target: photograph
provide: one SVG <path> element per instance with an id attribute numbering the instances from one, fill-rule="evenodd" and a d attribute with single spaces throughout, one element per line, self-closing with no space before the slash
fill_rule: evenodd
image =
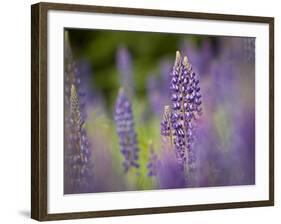
<path id="1" fill-rule="evenodd" d="M 74 194 L 131 191 L 156 190 L 186 188 L 221 187 L 245 185 L 255 185 L 255 37 L 223 36 L 177 33 L 65 28 L 64 35 L 64 194 Z"/>
<path id="2" fill-rule="evenodd" d="M 274 206 L 274 33 L 274 17 L 216 13 L 205 11 L 183 11 L 93 5 L 65 4 L 40 2 L 31 6 L 31 215 L 34 220 L 43 221 L 169 213 Z"/>

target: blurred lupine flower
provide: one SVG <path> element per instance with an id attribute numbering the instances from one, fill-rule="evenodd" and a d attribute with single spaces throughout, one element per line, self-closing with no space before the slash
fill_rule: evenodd
<path id="1" fill-rule="evenodd" d="M 193 41 L 189 40 L 186 40 L 182 42 L 180 46 L 182 50 L 182 54 L 184 55 L 188 55 L 189 62 L 192 64 L 193 68 L 193 70 L 198 74 L 201 69 L 202 64 L 201 61 L 201 56 L 202 50 L 199 49 Z"/>
<path id="2" fill-rule="evenodd" d="M 209 40 L 203 40 L 199 48 L 193 43 L 195 42 L 188 41 L 184 41 L 181 45 L 182 50 L 184 55 L 188 55 L 189 60 L 192 65 L 193 69 L 194 70 L 196 74 L 205 75 L 209 73 L 210 71 L 210 67 L 214 58 L 215 54 L 214 48 Z"/>
<path id="3" fill-rule="evenodd" d="M 170 75 L 173 63 L 173 62 L 167 59 L 163 59 L 160 63 L 160 67 L 161 81 L 160 85 L 161 84 L 160 88 L 161 90 L 161 94 L 163 97 L 163 101 L 166 105 L 169 101 L 168 100 L 169 96 L 169 92 L 166 90 L 169 89 L 170 79 Z M 162 114 L 162 111 L 161 112 Z"/>
<path id="4" fill-rule="evenodd" d="M 151 111 L 157 115 L 159 115 L 162 113 L 162 109 L 164 105 L 163 94 L 162 96 L 161 90 L 159 85 L 160 81 L 157 76 L 153 75 L 149 75 L 147 81 L 147 86 L 148 98 L 150 105 Z"/>
<path id="5" fill-rule="evenodd" d="M 82 105 L 84 114 L 85 113 L 82 118 L 87 119 L 93 112 L 94 111 L 96 116 L 104 116 L 105 110 L 105 106 L 103 97 L 100 92 L 96 89 L 92 82 L 93 72 L 89 62 L 87 60 L 83 59 L 83 60 L 76 61 L 76 71 L 75 76 L 80 79 L 79 89 L 77 89 L 78 94 L 80 101 L 80 105 Z"/>
<path id="6" fill-rule="evenodd" d="M 157 155 L 154 150 L 152 142 L 149 142 L 148 146 L 149 148 L 149 161 L 147 165 L 148 171 L 148 176 L 156 176 L 158 172 L 159 163 Z"/>
<path id="7" fill-rule="evenodd" d="M 64 136 L 65 146 L 65 155 L 64 157 L 66 166 L 65 167 L 65 193 L 76 193 L 91 192 L 93 187 L 92 182 L 92 173 L 90 172 L 91 166 L 89 159 L 90 157 L 90 149 L 85 128 L 83 126 L 86 115 L 83 100 L 85 95 L 81 89 L 81 81 L 76 62 L 73 58 L 68 36 L 66 31 L 65 38 L 65 62 L 64 66 L 65 70 L 64 75 L 64 104 L 65 108 L 64 112 L 65 126 L 64 130 L 65 132 Z M 80 120 L 80 124 L 76 123 Z"/>
<path id="8" fill-rule="evenodd" d="M 159 158 L 159 163 L 157 177 L 158 182 L 160 190 L 161 189 L 165 189 L 182 188 L 187 186 L 187 181 L 185 177 L 185 174 L 181 168 L 178 164 L 177 160 L 176 160 L 174 151 L 170 148 L 166 148 L 161 155 L 161 158 Z"/>
<path id="9" fill-rule="evenodd" d="M 233 61 L 233 62 L 242 61 L 249 63 L 250 62 L 254 62 L 255 56 L 255 38 L 253 37 L 237 37 L 229 38 L 225 37 L 224 39 L 223 36 L 219 46 L 220 50 L 220 54 L 223 61 L 227 59 Z M 236 46 L 241 46 L 239 47 Z"/>
<path id="10" fill-rule="evenodd" d="M 214 47 L 211 43 L 210 40 L 204 40 L 201 45 L 200 54 L 200 60 L 199 73 L 200 75 L 209 74 L 210 70 L 210 67 L 214 58 L 215 58 L 215 52 Z"/>
<path id="11" fill-rule="evenodd" d="M 90 153 L 89 144 L 85 128 L 84 127 L 84 121 L 81 115 L 80 108 L 79 99 L 77 93 L 76 88 L 73 84 L 71 87 L 70 102 L 70 115 L 67 121 L 67 126 L 68 134 L 66 138 L 66 144 L 67 148 L 66 155 L 68 163 L 67 169 L 68 168 L 70 184 L 70 193 L 76 193 L 91 192 L 92 182 L 92 172 L 91 174 L 92 165 L 90 161 Z"/>
<path id="12" fill-rule="evenodd" d="M 248 62 L 249 61 L 254 61 L 255 57 L 255 38 L 253 37 L 247 37 L 249 38 L 244 38 L 244 48 L 245 56 Z"/>
<path id="13" fill-rule="evenodd" d="M 167 104 L 164 108 L 164 112 L 162 120 L 160 126 L 161 124 L 161 131 L 163 147 L 167 146 L 168 147 L 173 145 L 173 135 L 172 131 L 171 116 L 171 111 L 170 106 L 167 106 Z"/>
<path id="14" fill-rule="evenodd" d="M 147 84 L 148 99 L 150 104 L 151 111 L 155 113 L 157 116 L 161 116 L 163 109 L 164 105 L 168 103 L 169 96 L 169 92 L 167 90 L 169 87 L 169 83 L 171 68 L 171 63 L 166 59 L 162 59 L 159 64 L 160 74 L 161 75 L 156 75 L 150 74 L 148 75 Z"/>
<path id="15" fill-rule="evenodd" d="M 118 71 L 120 76 L 120 84 L 124 89 L 125 92 L 131 99 L 134 94 L 134 86 L 133 75 L 132 60 L 131 55 L 127 48 L 124 46 L 120 46 L 117 50 L 116 58 L 117 66 Z"/>
<path id="16" fill-rule="evenodd" d="M 235 80 L 235 76 L 237 72 L 236 69 L 237 69 L 235 63 L 231 61 L 223 61 L 223 59 L 221 59 L 214 63 L 213 64 L 211 70 L 210 78 L 211 78 L 213 83 L 213 87 L 216 91 L 216 96 L 212 103 L 212 104 L 217 105 L 215 106 L 220 105 L 225 102 L 232 105 L 234 104 L 234 100 L 236 100 L 236 92 L 238 88 L 239 90 L 239 86 L 237 86 L 237 81 Z M 226 81 L 230 83 L 232 84 L 230 85 L 225 85 Z M 231 104 L 229 101 L 230 97 L 232 100 Z"/>
<path id="17" fill-rule="evenodd" d="M 195 121 L 198 119 L 202 112 L 201 103 L 201 97 L 199 84 L 199 80 L 195 77 L 195 73 L 193 72 L 192 67 L 188 61 L 187 57 L 182 58 L 179 52 L 177 50 L 175 62 L 171 76 L 170 88 L 171 94 L 171 98 L 172 108 L 169 119 L 171 124 L 172 137 L 173 143 L 173 147 L 176 153 L 176 157 L 178 162 L 182 169 L 188 170 L 193 168 L 194 160 L 193 144 L 194 142 L 194 131 Z M 166 111 L 164 112 L 164 118 L 161 124 L 161 132 L 162 136 L 167 136 L 167 134 L 170 134 L 167 128 L 167 119 L 165 115 Z M 165 107 L 165 111 L 168 108 L 169 107 Z"/>
<path id="18" fill-rule="evenodd" d="M 65 113 L 65 117 L 67 117 L 70 112 L 70 110 L 71 86 L 74 84 L 79 98 L 79 104 L 81 111 L 81 115 L 84 120 L 86 119 L 85 102 L 85 92 L 84 88 L 82 91 L 81 80 L 82 75 L 81 73 L 79 64 L 73 57 L 71 47 L 69 41 L 68 34 L 66 31 L 65 38 L 65 46 L 64 50 L 65 54 L 64 67 L 64 91 Z"/>
<path id="19" fill-rule="evenodd" d="M 123 89 L 121 88 L 119 91 L 115 107 L 115 114 L 114 116 L 116 124 L 116 128 L 119 139 L 120 150 L 123 155 L 125 159 L 123 163 L 124 171 L 126 172 L 132 168 L 139 168 L 138 159 L 138 154 L 139 150 L 137 144 L 137 135 L 135 131 L 133 117 L 132 107 L 130 102 Z"/>
<path id="20" fill-rule="evenodd" d="M 64 77 L 65 81 L 64 92 L 65 99 L 64 100 L 65 104 L 65 108 L 69 110 L 66 111 L 69 112 L 70 106 L 70 105 L 71 85 L 73 84 L 78 85 L 77 80 L 79 80 L 75 73 L 76 65 L 73 59 L 72 51 L 71 50 L 68 35 L 68 34 L 66 31 L 65 38 L 65 42 L 64 53 L 65 57 L 64 64 Z"/>

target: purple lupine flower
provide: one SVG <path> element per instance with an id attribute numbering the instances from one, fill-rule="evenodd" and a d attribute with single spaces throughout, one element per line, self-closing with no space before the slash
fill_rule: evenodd
<path id="1" fill-rule="evenodd" d="M 163 58 L 159 63 L 159 67 L 160 73 L 158 74 L 148 74 L 147 76 L 146 87 L 148 95 L 148 99 L 150 108 L 149 112 L 152 112 L 159 117 L 160 116 L 162 115 L 164 105 L 168 103 L 169 101 L 169 93 L 167 90 L 169 87 L 169 77 L 171 69 L 171 64 L 168 59 Z"/>
<path id="2" fill-rule="evenodd" d="M 205 40 L 201 43 L 200 47 L 197 47 L 194 42 L 186 40 L 181 45 L 182 50 L 184 55 L 188 55 L 189 60 L 192 65 L 193 69 L 196 73 L 196 74 L 205 75 L 209 73 L 211 64 L 215 55 L 214 48 L 209 40 Z"/>
<path id="3" fill-rule="evenodd" d="M 209 73 L 210 71 L 210 67 L 212 62 L 215 57 L 215 54 L 214 47 L 211 43 L 210 40 L 204 40 L 201 45 L 200 54 L 200 65 L 198 69 L 199 69 L 199 74 L 201 75 L 205 75 Z"/>
<path id="4" fill-rule="evenodd" d="M 84 127 L 84 121 L 81 115 L 79 100 L 76 89 L 74 85 L 71 86 L 70 103 L 70 111 L 69 116 L 67 120 L 67 130 L 68 134 L 66 137 L 66 145 L 67 149 L 66 153 L 67 165 L 69 177 L 69 193 L 78 193 L 91 192 L 92 182 L 92 171 L 91 173 L 92 165 L 90 159 L 91 154 L 90 152 L 90 148 L 85 128 Z"/>
<path id="5" fill-rule="evenodd" d="M 134 94 L 134 86 L 133 77 L 132 60 L 131 55 L 128 49 L 124 46 L 121 46 L 117 49 L 116 60 L 118 72 L 120 76 L 120 83 L 122 87 L 123 87 L 126 94 L 131 98 Z"/>
<path id="6" fill-rule="evenodd" d="M 168 147 L 172 146 L 173 142 L 172 124 L 171 121 L 171 111 L 170 106 L 167 106 L 167 104 L 164 108 L 164 112 L 162 120 L 160 125 L 161 127 L 161 132 L 163 147 L 167 148 Z"/>
<path id="7" fill-rule="evenodd" d="M 65 125 L 64 130 L 64 143 L 65 141 L 64 159 L 66 165 L 64 169 L 64 193 L 77 193 L 90 192 L 93 186 L 92 181 L 93 176 L 91 170 L 92 165 L 90 161 L 90 147 L 87 138 L 86 130 L 83 126 L 85 120 L 86 114 L 84 111 L 84 105 L 83 101 L 84 95 L 80 85 L 81 81 L 77 67 L 77 63 L 74 61 L 68 37 L 68 33 L 66 31 L 65 38 L 65 48 L 64 81 L 64 121 Z"/>
<path id="8" fill-rule="evenodd" d="M 159 63 L 160 75 L 157 75 L 149 74 L 147 80 L 147 86 L 148 98 L 150 105 L 151 111 L 160 117 L 162 113 L 164 105 L 168 103 L 169 97 L 169 93 L 167 90 L 169 87 L 169 81 L 171 69 L 171 64 L 168 60 L 164 59 Z"/>
<path id="9" fill-rule="evenodd" d="M 169 101 L 168 100 L 169 96 L 169 92 L 166 90 L 169 89 L 170 79 L 170 75 L 173 63 L 172 61 L 165 59 L 163 59 L 160 63 L 159 67 L 160 67 L 161 82 L 160 83 L 161 85 L 160 90 L 161 88 L 161 93 L 163 100 L 163 101 L 166 105 Z"/>
<path id="10" fill-rule="evenodd" d="M 81 111 L 81 115 L 84 120 L 86 119 L 86 115 L 85 106 L 86 105 L 85 100 L 86 95 L 84 85 L 83 87 L 82 83 L 86 83 L 82 81 L 84 74 L 84 73 L 81 68 L 80 63 L 79 63 L 75 60 L 74 59 L 71 48 L 69 40 L 68 34 L 66 31 L 65 38 L 65 45 L 64 52 L 65 56 L 64 65 L 64 92 L 65 114 L 65 118 L 69 116 L 70 111 L 70 107 L 71 87 L 73 84 L 75 86 L 79 99 L 79 104 Z"/>
<path id="11" fill-rule="evenodd" d="M 91 67 L 89 61 L 88 61 L 84 59 L 76 61 L 76 71 L 75 75 L 80 81 L 79 87 L 77 90 L 80 101 L 80 104 L 83 108 L 83 118 L 86 119 L 93 113 L 93 110 L 95 112 L 96 116 L 103 116 L 105 112 L 105 107 L 104 100 L 102 95 L 95 87 L 92 79 L 93 75 L 93 72 Z"/>
<path id="12" fill-rule="evenodd" d="M 251 62 L 255 60 L 255 38 L 253 37 L 249 37 L 244 39 L 244 50 L 245 56 L 248 62 Z"/>
<path id="13" fill-rule="evenodd" d="M 137 135 L 135 131 L 133 117 L 132 107 L 130 102 L 123 89 L 121 88 L 119 91 L 115 107 L 115 116 L 114 114 L 116 124 L 116 128 L 119 139 L 120 150 L 124 157 L 123 167 L 125 172 L 132 168 L 139 168 L 138 159 L 138 152 L 139 150 L 137 144 Z"/>
<path id="14" fill-rule="evenodd" d="M 235 62 L 243 60 L 248 63 L 250 62 L 254 62 L 255 58 L 255 38 L 253 37 L 231 37 L 233 38 L 222 37 L 220 43 L 219 48 L 221 52 L 220 53 L 222 59 L 225 60 L 227 59 L 232 61 Z"/>
<path id="15" fill-rule="evenodd" d="M 194 142 L 194 131 L 195 121 L 198 119 L 202 112 L 201 103 L 201 96 L 199 84 L 199 80 L 197 79 L 195 74 L 192 69 L 192 67 L 188 61 L 187 57 L 182 58 L 179 52 L 177 50 L 175 62 L 171 76 L 170 88 L 171 100 L 172 106 L 170 116 L 171 127 L 170 128 L 172 132 L 173 147 L 175 151 L 177 160 L 180 166 L 184 169 L 188 170 L 193 168 L 194 160 L 193 144 Z M 167 123 L 164 118 L 161 124 L 161 132 L 162 136 L 165 136 L 165 124 Z"/>
<path id="16" fill-rule="evenodd" d="M 70 104 L 71 86 L 72 84 L 79 85 L 80 81 L 79 77 L 77 77 L 76 68 L 76 64 L 74 60 L 73 61 L 73 57 L 69 41 L 68 34 L 66 31 L 65 38 L 65 42 L 64 53 L 65 57 L 64 64 L 64 100 L 66 111 L 64 112 L 69 113 L 70 111 Z"/>
<path id="17" fill-rule="evenodd" d="M 161 114 L 163 106 L 164 106 L 163 97 L 162 92 L 161 94 L 160 84 L 159 86 L 160 81 L 157 76 L 153 75 L 149 75 L 147 81 L 147 86 L 148 98 L 150 105 L 151 111 L 156 114 L 159 115 Z"/>
<path id="18" fill-rule="evenodd" d="M 193 70 L 197 72 L 198 74 L 201 69 L 202 64 L 201 61 L 201 56 L 202 50 L 199 49 L 193 41 L 189 40 L 186 40 L 182 42 L 180 46 L 182 50 L 183 55 L 188 55 L 189 62 L 192 64 Z"/>
<path id="19" fill-rule="evenodd" d="M 187 181 L 185 177 L 185 173 L 183 171 L 179 166 L 175 156 L 175 153 L 169 148 L 168 148 L 163 151 L 163 152 L 160 159 L 159 157 L 159 164 L 158 168 L 157 179 L 159 186 L 160 189 L 165 189 L 182 188 L 186 187 L 187 183 Z"/>
<path id="20" fill-rule="evenodd" d="M 155 152 L 152 142 L 150 142 L 149 145 L 149 161 L 147 165 L 148 171 L 148 176 L 156 176 L 158 172 L 159 163 L 157 155 Z"/>

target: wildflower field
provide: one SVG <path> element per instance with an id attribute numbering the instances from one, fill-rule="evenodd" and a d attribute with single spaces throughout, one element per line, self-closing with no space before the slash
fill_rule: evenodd
<path id="1" fill-rule="evenodd" d="M 146 190 L 243 185 L 255 185 L 255 39 L 250 37 L 231 37 L 160 33 L 95 30 L 66 29 L 64 35 L 64 194 Z"/>

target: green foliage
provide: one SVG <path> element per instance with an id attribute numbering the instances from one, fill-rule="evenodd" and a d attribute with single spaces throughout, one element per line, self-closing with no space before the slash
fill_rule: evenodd
<path id="1" fill-rule="evenodd" d="M 176 50 L 180 48 L 181 44 L 184 39 L 194 40 L 195 41 L 200 42 L 200 37 L 195 38 L 191 36 L 179 35 L 163 33 L 152 33 L 119 31 L 87 30 L 68 29 L 70 41 L 74 54 L 78 58 L 84 58 L 89 61 L 92 67 L 94 75 L 91 77 L 92 85 L 103 93 L 107 106 L 111 109 L 114 102 L 114 97 L 120 86 L 118 72 L 116 68 L 116 49 L 121 46 L 126 46 L 132 56 L 133 70 L 133 79 L 136 90 L 136 96 L 139 98 L 145 98 L 147 74 L 151 73 L 157 73 L 158 71 L 157 65 L 160 60 L 166 58 L 173 58 Z"/>

